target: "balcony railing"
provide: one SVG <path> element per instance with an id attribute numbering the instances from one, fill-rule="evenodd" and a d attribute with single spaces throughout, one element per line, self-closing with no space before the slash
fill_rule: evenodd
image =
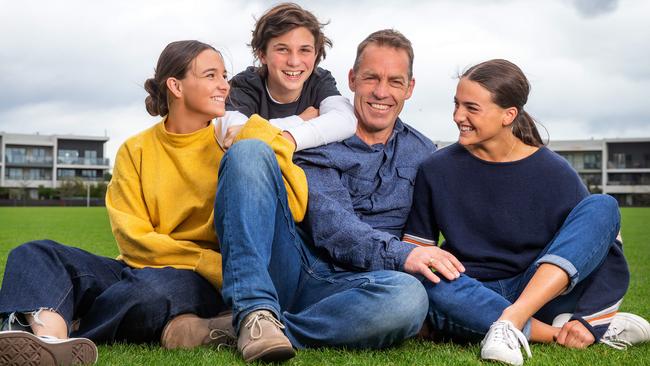
<path id="1" fill-rule="evenodd" d="M 32 176 L 25 174 L 27 175 L 9 175 L 5 176 L 5 180 L 8 181 L 19 181 L 23 182 L 36 181 L 51 181 L 53 177 L 44 175 L 40 176 Z"/>
<path id="2" fill-rule="evenodd" d="M 95 166 L 109 166 L 109 158 L 80 158 L 62 157 L 58 157 L 57 162 L 58 164 L 71 165 Z"/>
<path id="3" fill-rule="evenodd" d="M 8 155 L 5 157 L 5 161 L 7 164 L 34 165 L 52 165 L 53 161 L 53 156 L 41 156 L 19 155 L 14 154 L 12 155 Z"/>

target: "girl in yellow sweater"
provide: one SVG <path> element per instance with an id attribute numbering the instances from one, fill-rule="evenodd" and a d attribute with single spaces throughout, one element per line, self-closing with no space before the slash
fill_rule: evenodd
<path id="1" fill-rule="evenodd" d="M 170 320 L 214 317 L 225 308 L 219 292 L 221 281 L 221 258 L 218 241 L 213 226 L 213 206 L 220 160 L 224 153 L 216 142 L 211 120 L 224 114 L 229 87 L 222 57 L 212 46 L 196 41 L 171 42 L 160 54 L 154 77 L 145 82 L 147 112 L 164 117 L 162 121 L 128 140 L 118 149 L 113 178 L 108 188 L 106 203 L 113 232 L 120 251 L 118 259 L 106 258 L 47 240 L 29 242 L 16 248 L 10 253 L 0 294 L 0 313 L 5 319 L 0 338 L 0 359 L 20 364 L 21 360 L 40 358 L 42 363 L 61 364 L 88 364 L 97 361 L 97 350 L 93 342 L 150 342 L 159 340 L 164 327 Z M 306 202 L 306 183 L 303 172 L 291 163 L 291 145 L 264 120 L 253 118 L 237 139 L 255 136 L 272 146 L 282 167 L 292 208 L 298 219 L 303 215 Z M 168 332 L 162 342 L 174 347 L 174 332 Z M 227 335 L 231 323 L 227 320 L 222 323 L 221 337 Z M 195 336 L 209 338 L 209 333 Z"/>

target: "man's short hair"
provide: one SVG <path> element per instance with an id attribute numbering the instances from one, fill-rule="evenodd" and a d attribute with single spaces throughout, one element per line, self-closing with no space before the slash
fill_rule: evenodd
<path id="1" fill-rule="evenodd" d="M 363 52 L 368 45 L 373 44 L 379 47 L 385 46 L 394 48 L 398 50 L 403 50 L 407 53 L 409 60 L 409 65 L 408 76 L 410 81 L 413 75 L 413 66 L 414 54 L 411 42 L 399 31 L 392 29 L 385 29 L 374 32 L 364 39 L 358 46 L 353 69 L 356 72 L 361 61 L 360 59 Z"/>

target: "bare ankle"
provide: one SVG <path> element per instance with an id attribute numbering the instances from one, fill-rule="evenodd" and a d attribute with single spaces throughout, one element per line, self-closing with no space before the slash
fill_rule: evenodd
<path id="1" fill-rule="evenodd" d="M 47 309 L 40 309 L 30 313 L 26 313 L 25 317 L 32 330 L 33 333 L 38 336 L 50 336 L 62 339 L 68 339 L 67 329 L 67 325 L 63 317 L 54 311 Z"/>
<path id="2" fill-rule="evenodd" d="M 504 310 L 498 320 L 508 320 L 518 329 L 522 330 L 525 324 L 529 317 L 521 311 L 513 304 L 505 309 Z"/>

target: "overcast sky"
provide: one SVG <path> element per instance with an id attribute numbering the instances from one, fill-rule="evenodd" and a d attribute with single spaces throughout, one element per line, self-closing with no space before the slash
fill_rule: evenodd
<path id="1" fill-rule="evenodd" d="M 351 97 L 347 84 L 347 73 L 353 61 L 357 44 L 370 33 L 378 29 L 395 28 L 412 40 L 415 52 L 414 74 L 416 85 L 413 97 L 406 104 L 401 118 L 435 140 L 455 141 L 457 132 L 451 118 L 457 74 L 473 64 L 493 58 L 505 58 L 519 65 L 531 80 L 532 92 L 526 109 L 545 126 L 553 140 L 613 137 L 650 137 L 650 1 L 642 0 L 510 0 L 348 1 L 331 0 L 327 1 L 298 1 L 302 6 L 314 12 L 320 20 L 330 22 L 325 31 L 334 44 L 322 66 L 332 71 L 343 95 Z M 125 139 L 159 121 L 145 112 L 143 82 L 152 75 L 158 56 L 168 42 L 184 39 L 197 39 L 212 44 L 223 51 L 229 71 L 235 74 L 253 62 L 248 44 L 255 19 L 276 2 L 223 0 L 167 1 L 22 1 L 0 0 L 0 131 L 18 133 L 108 135 L 107 153 L 112 165 L 117 148 Z"/>

